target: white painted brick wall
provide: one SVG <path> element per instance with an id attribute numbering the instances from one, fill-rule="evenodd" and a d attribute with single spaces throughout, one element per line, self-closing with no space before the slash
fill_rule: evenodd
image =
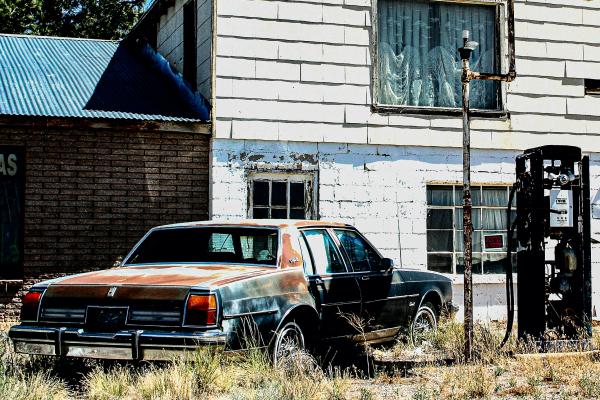
<path id="1" fill-rule="evenodd" d="M 248 196 L 246 174 L 250 170 L 270 165 L 297 171 L 311 171 L 318 174 L 319 194 L 319 214 L 322 219 L 347 222 L 356 225 L 385 256 L 393 258 L 405 267 L 426 268 L 426 183 L 441 180 L 459 182 L 462 176 L 460 149 L 438 149 L 430 147 L 410 147 L 338 144 L 255 140 L 217 140 L 213 144 L 213 219 L 234 219 L 246 217 Z M 514 177 L 514 158 L 518 151 L 486 151 L 474 150 L 473 155 L 472 182 L 512 183 Z M 476 275 L 475 280 L 475 315 L 481 319 L 502 319 L 505 315 L 505 305 L 503 277 L 499 275 Z M 592 199 L 600 204 L 600 154 L 591 154 Z M 600 311 L 600 274 L 593 273 L 594 306 Z M 454 276 L 456 303 L 461 304 L 461 276 Z M 592 234 L 600 237 L 600 220 L 592 219 Z M 315 162 L 306 162 L 299 166 L 297 162 L 298 156 L 307 156 Z M 595 245 L 593 255 L 600 254 L 600 246 Z M 252 131 L 253 127 L 244 127 L 244 131 Z"/>

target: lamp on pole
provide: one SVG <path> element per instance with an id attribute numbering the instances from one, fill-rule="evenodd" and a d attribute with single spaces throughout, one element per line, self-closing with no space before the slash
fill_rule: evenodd
<path id="1" fill-rule="evenodd" d="M 469 84 L 471 77 L 469 63 L 470 57 L 472 53 L 479 44 L 473 41 L 469 41 L 469 30 L 462 31 L 463 47 L 458 49 L 462 62 L 462 99 L 463 105 L 462 109 L 463 129 L 463 210 L 464 270 L 464 327 L 465 341 L 464 356 L 467 361 L 471 359 L 472 355 L 473 335 L 473 303 L 472 280 L 472 206 L 470 172 L 470 136 L 469 113 Z"/>

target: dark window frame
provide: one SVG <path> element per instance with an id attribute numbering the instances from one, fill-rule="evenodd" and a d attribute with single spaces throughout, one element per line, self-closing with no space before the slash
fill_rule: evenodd
<path id="1" fill-rule="evenodd" d="M 290 218 L 292 210 L 302 210 L 301 206 L 293 206 L 291 200 L 291 185 L 301 183 L 304 185 L 304 204 L 303 208 L 304 214 L 304 219 L 318 219 L 317 204 L 318 206 L 316 178 L 314 173 L 301 172 L 297 173 L 273 172 L 259 172 L 248 175 L 248 205 L 247 214 L 249 218 L 262 219 L 272 219 L 273 210 L 285 210 L 286 217 L 284 219 Z M 286 194 L 285 205 L 272 205 L 272 191 L 273 183 L 285 183 L 286 185 Z M 254 204 L 254 189 L 255 183 L 266 183 L 268 186 L 268 204 Z M 256 209 L 267 210 L 267 217 L 257 217 L 255 214 Z"/>
<path id="2" fill-rule="evenodd" d="M 371 89 L 373 94 L 371 108 L 371 112 L 390 115 L 399 114 L 423 116 L 430 115 L 459 116 L 463 113 L 461 108 L 436 107 L 401 105 L 393 105 L 380 102 L 379 78 L 379 18 L 378 14 L 379 0 L 372 0 L 371 16 L 372 34 L 371 59 L 374 60 L 374 67 L 371 76 Z M 503 39 L 505 35 L 503 25 L 506 18 L 506 1 L 500 0 L 429 0 L 429 2 L 440 2 L 456 4 L 495 6 L 495 40 L 498 50 L 495 61 L 500 71 L 503 67 L 503 55 L 506 49 Z M 477 109 L 471 109 L 469 114 L 473 117 L 506 120 L 511 118 L 506 106 L 506 84 L 502 81 L 498 86 L 498 108 L 493 110 Z M 478 71 L 482 72 L 492 72 L 490 71 Z"/>

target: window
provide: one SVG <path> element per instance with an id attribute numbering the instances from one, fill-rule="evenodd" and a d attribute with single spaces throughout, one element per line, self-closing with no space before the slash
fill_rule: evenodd
<path id="1" fill-rule="evenodd" d="M 319 275 L 326 274 L 347 272 L 346 271 L 342 258 L 333 241 L 326 230 L 318 229 L 320 230 L 306 230 L 302 232 L 303 236 L 306 240 L 312 256 L 312 260 L 314 264 L 315 273 Z"/>
<path id="2" fill-rule="evenodd" d="M 585 94 L 588 95 L 600 95 L 600 80 L 590 79 L 585 79 L 584 82 L 585 90 Z"/>
<path id="3" fill-rule="evenodd" d="M 312 175 L 306 174 L 297 174 L 293 175 L 281 174 L 258 174 L 251 177 L 250 183 L 249 214 L 251 218 L 262 219 L 311 219 L 315 218 L 313 195 L 313 186 Z"/>
<path id="4" fill-rule="evenodd" d="M 191 0 L 184 6 L 183 37 L 184 56 L 183 63 L 183 78 L 189 83 L 193 90 L 196 90 L 197 60 L 196 19 L 196 0 Z"/>
<path id="5" fill-rule="evenodd" d="M 356 232 L 348 230 L 334 230 L 335 233 L 349 258 L 354 271 L 379 271 L 381 268 L 381 258 L 369 244 Z"/>
<path id="6" fill-rule="evenodd" d="M 463 218 L 462 209 L 463 199 L 462 185 L 427 185 L 427 262 L 429 270 L 445 273 L 457 273 L 462 274 L 464 270 L 463 251 Z M 510 188 L 506 186 L 472 186 L 473 255 L 473 273 L 482 274 L 491 274 L 504 273 L 505 269 L 507 245 L 506 234 L 506 210 Z M 500 248 L 496 248 L 498 243 L 502 243 Z"/>
<path id="7" fill-rule="evenodd" d="M 499 72 L 498 15 L 498 7 L 494 3 L 490 5 L 420 0 L 377 0 L 378 23 L 377 42 L 378 64 L 377 102 L 381 105 L 427 107 L 458 108 L 462 106 L 461 70 L 462 66 L 457 50 L 462 44 L 462 31 L 468 29 L 471 33 L 471 39 L 480 44 L 471 57 L 471 68 L 476 71 L 494 73 Z M 472 81 L 470 85 L 470 106 L 474 109 L 496 110 L 500 108 L 500 86 L 498 82 L 488 81 Z"/>
<path id="8" fill-rule="evenodd" d="M 23 252 L 24 198 L 25 156 L 23 147 L 7 146 L 0 146 L 0 279 L 19 279 L 23 277 Z"/>

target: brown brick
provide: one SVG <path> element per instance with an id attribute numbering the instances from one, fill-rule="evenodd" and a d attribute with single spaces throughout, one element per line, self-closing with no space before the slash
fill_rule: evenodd
<path id="1" fill-rule="evenodd" d="M 0 130 L 0 144 L 25 145 L 26 161 L 24 268 L 23 284 L 0 289 L 0 321 L 18 318 L 21 298 L 28 288 L 36 282 L 63 275 L 110 267 L 118 256 L 124 256 L 149 228 L 159 224 L 206 219 L 208 206 L 208 167 L 209 137 L 201 134 L 184 134 L 176 132 L 124 132 L 117 129 L 98 129 L 76 130 L 72 129 L 4 127 Z"/>

